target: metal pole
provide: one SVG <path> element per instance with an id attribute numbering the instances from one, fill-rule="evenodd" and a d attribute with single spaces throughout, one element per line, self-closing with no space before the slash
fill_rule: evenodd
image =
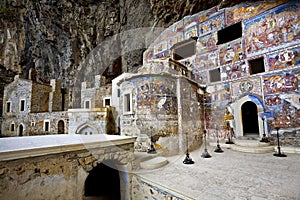
<path id="1" fill-rule="evenodd" d="M 278 152 L 273 154 L 274 156 L 279 157 L 287 157 L 285 154 L 281 153 L 280 147 L 279 136 L 279 131 L 280 127 L 275 127 L 277 131 L 277 140 L 278 148 L 277 146 Z"/>
<path id="2" fill-rule="evenodd" d="M 194 161 L 189 157 L 188 144 L 188 133 L 186 133 L 186 145 L 187 151 L 186 152 L 186 156 L 183 162 L 185 164 L 194 164 Z"/>
<path id="3" fill-rule="evenodd" d="M 219 142 L 218 132 L 218 128 L 217 127 L 219 126 L 216 125 L 217 139 L 217 146 L 215 150 L 214 151 L 214 152 L 219 153 L 223 153 L 224 152 L 221 148 Z"/>

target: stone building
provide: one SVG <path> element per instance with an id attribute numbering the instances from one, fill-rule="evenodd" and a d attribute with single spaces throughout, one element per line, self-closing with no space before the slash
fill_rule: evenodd
<path id="1" fill-rule="evenodd" d="M 33 135 L 54 134 L 58 133 L 63 134 L 68 132 L 68 122 L 66 109 L 65 105 L 67 104 L 67 98 L 65 98 L 65 91 L 61 90 L 61 81 L 51 80 L 50 85 L 36 83 L 30 80 L 21 78 L 19 75 L 16 75 L 13 82 L 5 86 L 3 100 L 3 120 L 1 128 L 2 132 L 2 136 L 24 136 Z"/>
<path id="2" fill-rule="evenodd" d="M 299 1 L 265 1 L 264 2 L 244 3 L 228 8 L 221 9 L 215 7 L 184 18 L 167 28 L 144 53 L 144 63 L 143 68 L 152 64 L 152 70 L 159 71 L 169 65 L 168 60 L 172 59 L 180 63 L 191 71 L 191 82 L 207 85 L 204 96 L 205 117 L 204 122 L 210 138 L 216 137 L 215 130 L 219 130 L 220 136 L 226 138 L 232 128 L 234 137 L 254 137 L 261 138 L 265 134 L 272 138 L 276 126 L 280 128 L 281 138 L 285 145 L 292 145 L 299 146 L 299 133 L 300 121 L 299 104 L 300 52 Z M 151 63 L 162 63 L 156 66 Z M 189 106 L 182 109 L 188 110 Z M 165 84 L 168 80 L 162 80 Z M 229 126 L 226 121 L 230 121 Z"/>
<path id="3" fill-rule="evenodd" d="M 192 81 L 190 72 L 185 66 L 171 59 L 162 61 L 148 63 L 139 69 L 138 73 L 134 74 L 124 74 L 119 78 L 113 80 L 113 100 L 112 105 L 116 107 L 119 118 L 117 123 L 120 127 L 121 135 L 134 136 L 138 136 L 135 146 L 136 150 L 141 151 L 146 151 L 149 147 L 149 138 L 152 138 L 152 142 L 155 142 L 157 148 L 161 149 L 167 155 L 182 153 L 186 151 L 186 138 L 190 139 L 189 146 L 194 149 L 201 144 L 201 135 L 202 127 L 201 118 L 200 95 L 198 94 L 199 86 L 196 82 Z"/>
<path id="4" fill-rule="evenodd" d="M 94 87 L 91 86 L 91 83 L 87 82 L 82 82 L 81 93 L 80 97 L 81 99 L 81 108 L 72 109 L 68 109 L 69 127 L 69 134 L 82 134 L 86 135 L 97 134 L 116 134 L 115 122 L 113 117 L 114 109 L 111 105 L 112 88 L 111 84 L 105 84 L 105 77 L 96 74 L 95 79 Z"/>

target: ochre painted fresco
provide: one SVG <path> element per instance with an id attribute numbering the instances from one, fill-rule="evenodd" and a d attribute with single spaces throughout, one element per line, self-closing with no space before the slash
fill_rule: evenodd
<path id="1" fill-rule="evenodd" d="M 258 51 L 262 50 L 268 47 L 278 48 L 288 42 L 291 42 L 295 40 L 300 39 L 300 29 L 299 25 L 300 23 L 300 19 L 299 8 L 295 1 L 281 6 L 266 13 L 244 22 L 244 31 L 245 45 L 246 51 L 248 55 L 254 54 Z"/>
<path id="2" fill-rule="evenodd" d="M 282 52 L 278 52 L 268 55 L 267 58 L 270 72 L 271 71 L 281 69 L 285 69 L 296 66 L 300 64 L 300 49 L 299 47 L 294 49 L 284 51 Z"/>
<path id="3" fill-rule="evenodd" d="M 245 56 L 243 52 L 241 39 L 236 40 L 222 45 L 218 48 L 220 49 L 219 53 L 220 65 L 228 64 L 242 60 L 246 57 Z"/>

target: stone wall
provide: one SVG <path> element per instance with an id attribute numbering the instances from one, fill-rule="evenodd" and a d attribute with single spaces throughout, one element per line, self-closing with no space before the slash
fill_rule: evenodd
<path id="1" fill-rule="evenodd" d="M 84 186 L 85 180 L 90 170 L 91 170 L 100 163 L 107 161 L 114 161 L 115 164 L 120 166 L 120 169 L 131 169 L 131 163 L 133 160 L 133 144 L 124 144 L 112 147 L 84 150 L 52 155 L 45 155 L 40 157 L 36 157 L 28 159 L 21 159 L 6 161 L 0 161 L 0 176 L 1 180 L 0 185 L 0 199 L 13 199 L 30 198 L 31 200 L 46 199 L 83 199 Z M 128 199 L 129 191 L 121 191 L 121 195 L 124 199 Z M 120 184 L 123 189 L 129 188 L 129 185 L 124 185 Z M 122 184 L 129 184 L 128 182 Z"/>
<path id="2" fill-rule="evenodd" d="M 31 111 L 32 113 L 39 112 L 49 112 L 49 94 L 51 91 L 51 87 L 50 85 L 34 83 L 32 85 L 31 96 L 31 100 L 30 98 L 31 104 Z"/>

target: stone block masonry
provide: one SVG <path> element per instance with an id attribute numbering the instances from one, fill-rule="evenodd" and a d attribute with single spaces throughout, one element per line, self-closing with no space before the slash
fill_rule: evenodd
<path id="1" fill-rule="evenodd" d="M 118 166 L 122 166 L 122 170 L 127 169 L 131 170 L 131 163 L 134 159 L 133 152 L 133 141 L 136 139 L 131 137 L 91 135 L 88 136 L 52 135 L 46 136 L 33 136 L 21 138 L 2 138 L 0 141 L 0 199 L 20 199 L 26 197 L 33 199 L 83 199 L 85 181 L 90 171 L 99 164 L 106 161 L 113 161 Z M 130 191 L 122 190 L 121 195 L 125 196 Z M 125 183 L 121 184 L 121 188 L 130 188 Z"/>

